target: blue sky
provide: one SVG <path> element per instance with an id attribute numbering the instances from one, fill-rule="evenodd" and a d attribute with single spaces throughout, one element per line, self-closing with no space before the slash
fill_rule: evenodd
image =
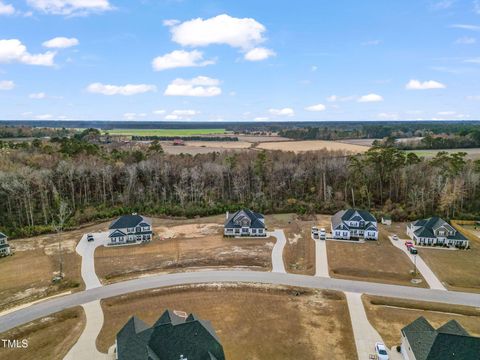
<path id="1" fill-rule="evenodd" d="M 259 1 L 143 0 L 0 0 L 0 119 L 59 119 L 229 121 L 317 120 L 480 119 L 480 0 L 335 0 Z"/>

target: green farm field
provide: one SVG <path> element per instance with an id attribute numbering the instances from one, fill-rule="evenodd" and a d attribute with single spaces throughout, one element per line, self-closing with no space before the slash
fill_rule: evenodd
<path id="1" fill-rule="evenodd" d="M 210 135 L 222 135 L 225 133 L 225 129 L 115 129 L 106 131 L 111 135 L 136 136 L 176 136 L 180 137 L 185 136 Z"/>

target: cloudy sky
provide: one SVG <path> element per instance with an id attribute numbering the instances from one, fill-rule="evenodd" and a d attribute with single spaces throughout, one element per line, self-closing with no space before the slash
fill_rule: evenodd
<path id="1" fill-rule="evenodd" d="M 60 119 L 234 121 L 323 120 L 480 119 L 480 0 L 297 0 L 293 2 L 282 0 L 0 0 L 0 119 Z"/>

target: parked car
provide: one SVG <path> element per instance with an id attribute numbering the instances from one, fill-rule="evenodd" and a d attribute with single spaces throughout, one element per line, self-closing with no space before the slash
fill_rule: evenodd
<path id="1" fill-rule="evenodd" d="M 405 245 L 407 248 L 408 249 L 411 247 L 415 246 L 414 245 L 411 241 L 407 241 L 406 240 Z"/>
<path id="2" fill-rule="evenodd" d="M 94 238 L 92 234 L 88 234 L 87 237 L 87 241 L 90 242 L 94 241 Z"/>
<path id="3" fill-rule="evenodd" d="M 399 239 L 397 235 L 395 233 L 392 237 L 393 240 L 398 241 Z"/>
<path id="4" fill-rule="evenodd" d="M 379 342 L 375 343 L 375 350 L 376 358 L 379 360 L 388 360 L 389 358 L 386 348 L 386 346 L 382 343 Z"/>
<path id="5" fill-rule="evenodd" d="M 412 247 L 409 248 L 410 253 L 413 254 L 418 254 L 418 252 L 416 248 L 412 246 Z"/>
<path id="6" fill-rule="evenodd" d="M 325 240 L 326 238 L 326 232 L 325 228 L 321 228 L 319 233 L 320 239 L 321 240 Z"/>

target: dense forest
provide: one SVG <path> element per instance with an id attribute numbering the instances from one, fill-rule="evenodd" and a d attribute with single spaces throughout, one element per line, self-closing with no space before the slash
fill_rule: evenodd
<path id="1" fill-rule="evenodd" d="M 448 218 L 455 217 L 472 218 L 480 213 L 480 163 L 465 159 L 462 153 L 453 154 L 441 153 L 431 160 L 422 160 L 412 153 L 408 154 L 388 145 L 378 145 L 362 155 L 351 156 L 340 152 L 323 151 L 304 153 L 254 151 L 189 155 L 165 155 L 158 141 L 142 147 L 115 148 L 95 143 L 96 131 L 87 131 L 70 138 L 57 138 L 21 143 L 4 142 L 0 148 L 0 230 L 12 236 L 23 236 L 50 231 L 62 205 L 67 204 L 69 209 L 68 227 L 136 211 L 149 215 L 162 215 L 194 217 L 215 214 L 245 206 L 264 212 L 332 213 L 347 206 L 371 209 L 377 214 L 389 213 L 398 221 L 438 214 Z"/>
<path id="2" fill-rule="evenodd" d="M 0 126 L 0 139 L 13 138 L 30 138 L 53 137 L 61 137 L 73 134 L 75 132 L 71 129 L 59 128 L 47 128 L 27 126 L 10 126 L 6 125 L 4 126 Z"/>

